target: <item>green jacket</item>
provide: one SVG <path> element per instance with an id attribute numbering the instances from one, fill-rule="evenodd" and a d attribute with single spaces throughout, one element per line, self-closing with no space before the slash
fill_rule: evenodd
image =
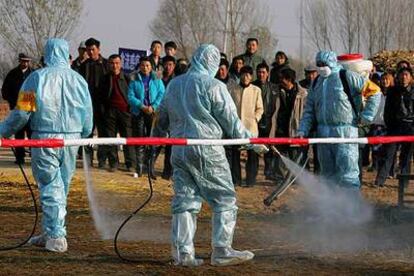
<path id="1" fill-rule="evenodd" d="M 258 64 L 265 62 L 264 58 L 260 56 L 257 52 L 253 54 L 247 53 L 247 52 L 239 56 L 240 57 L 244 60 L 244 65 L 247 66 L 251 66 L 253 69 L 253 80 L 256 80 L 256 68 Z"/>

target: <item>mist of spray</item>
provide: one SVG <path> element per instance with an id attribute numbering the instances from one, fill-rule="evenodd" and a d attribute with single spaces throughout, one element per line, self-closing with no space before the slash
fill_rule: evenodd
<path id="1" fill-rule="evenodd" d="M 122 206 L 125 200 L 121 197 L 112 193 L 110 197 L 106 196 L 103 200 L 99 195 L 99 192 L 93 183 L 88 159 L 83 147 L 83 164 L 90 211 L 93 219 L 95 227 L 103 240 L 113 239 L 118 228 L 123 221 L 132 210 L 125 211 L 121 212 Z M 122 240 L 144 240 L 160 242 L 165 242 L 169 240 L 170 220 L 157 217 L 148 217 L 136 216 L 133 220 L 132 219 L 119 235 Z"/>
<path id="2" fill-rule="evenodd" d="M 363 200 L 358 189 L 352 188 L 344 188 L 321 177 L 304 170 L 298 177 L 297 181 L 303 188 L 305 192 L 305 205 L 306 214 L 295 223 L 290 234 L 292 239 L 301 241 L 309 251 L 354 251 L 366 248 L 369 242 L 369 233 L 367 233 L 367 226 L 373 218 L 373 207 Z M 297 175 L 301 171 L 301 167 L 286 157 L 282 157 L 283 162 L 292 173 Z"/>
<path id="3" fill-rule="evenodd" d="M 91 176 L 89 164 L 86 152 L 84 147 L 82 147 L 83 157 L 83 165 L 88 198 L 89 202 L 90 211 L 94 221 L 95 227 L 100 234 L 102 239 L 110 239 L 113 234 L 111 230 L 112 229 L 111 224 L 101 211 L 101 209 L 98 203 Z"/>

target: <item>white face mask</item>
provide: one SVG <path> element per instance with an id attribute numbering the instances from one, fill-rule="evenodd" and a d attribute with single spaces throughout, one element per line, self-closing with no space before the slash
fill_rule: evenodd
<path id="1" fill-rule="evenodd" d="M 325 67 L 318 67 L 318 71 L 319 75 L 322 75 L 320 76 L 325 78 L 329 76 L 332 72 L 331 68 L 327 66 L 323 66 Z"/>

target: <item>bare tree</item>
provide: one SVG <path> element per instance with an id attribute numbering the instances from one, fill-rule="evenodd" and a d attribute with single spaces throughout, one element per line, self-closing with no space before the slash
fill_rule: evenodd
<path id="1" fill-rule="evenodd" d="M 223 1 L 219 0 L 215 0 L 216 12 L 221 26 L 223 34 L 227 40 L 223 44 L 225 43 L 230 46 L 225 50 L 229 57 L 233 57 L 243 51 L 245 46 L 245 42 L 248 37 L 255 37 L 259 40 L 260 44 L 259 52 L 265 57 L 268 53 L 274 52 L 277 44 L 277 40 L 271 29 L 273 15 L 269 8 L 264 4 L 259 4 L 256 2 L 249 0 L 229 0 Z M 228 23 L 226 26 L 226 19 L 227 18 Z M 225 49 L 224 45 L 222 45 L 222 49 Z"/>
<path id="2" fill-rule="evenodd" d="M 164 0 L 161 4 L 156 18 L 150 23 L 150 29 L 154 36 L 160 39 L 167 40 L 173 40 L 179 45 L 179 51 L 183 56 L 188 58 L 192 52 L 199 44 L 208 42 L 213 43 L 217 43 L 218 39 L 217 35 L 218 31 L 216 24 L 214 15 L 210 12 L 215 9 L 211 1 L 190 0 Z"/>
<path id="3" fill-rule="evenodd" d="M 397 13 L 399 4 L 394 1 L 388 0 L 382 0 L 374 3 L 378 4 L 378 11 L 380 11 L 379 15 L 371 15 L 379 19 L 378 20 L 378 35 L 377 39 L 378 47 L 377 51 L 385 50 L 390 48 L 394 37 L 395 37 L 393 30 L 399 18 L 395 16 Z M 373 51 L 372 54 L 376 52 Z"/>
<path id="4" fill-rule="evenodd" d="M 10 55 L 2 54 L 0 56 L 0 85 L 1 85 L 7 74 L 13 67 L 13 63 L 10 57 Z"/>
<path id="5" fill-rule="evenodd" d="M 414 36 L 411 35 L 414 31 L 414 6 L 412 0 L 308 0 L 305 14 L 306 30 L 309 38 L 317 49 L 334 49 L 338 51 L 367 53 L 371 56 L 378 51 L 395 48 L 402 49 L 409 49 L 413 47 L 414 43 Z"/>
<path id="6" fill-rule="evenodd" d="M 379 47 L 380 33 L 380 19 L 378 15 L 379 10 L 378 3 L 384 2 L 380 0 L 373 3 L 370 1 L 365 0 L 361 0 L 361 5 L 363 9 L 367 11 L 363 19 L 364 20 L 366 39 L 368 51 L 369 55 L 373 55 L 377 50 L 380 46 Z M 369 9 L 366 7 L 372 4 L 375 5 Z"/>
<path id="7" fill-rule="evenodd" d="M 225 44 L 229 45 L 226 52 L 231 57 L 241 52 L 244 46 L 245 39 L 250 35 L 258 35 L 259 42 L 262 40 L 267 41 L 266 46 L 275 47 L 277 42 L 274 35 L 268 27 L 272 24 L 266 8 L 256 7 L 257 3 L 250 0 L 229 0 L 225 1 L 213 0 L 164 0 L 161 4 L 156 18 L 151 22 L 150 27 L 153 35 L 158 38 L 164 40 L 173 40 L 177 42 L 180 53 L 187 58 L 200 43 L 213 43 L 223 50 Z"/>
<path id="8" fill-rule="evenodd" d="M 355 51 L 359 52 L 362 48 L 361 44 L 362 26 L 362 20 L 361 16 L 363 12 L 362 13 L 361 0 L 335 0 L 330 2 L 330 12 L 335 15 L 336 20 L 334 21 L 335 25 L 335 31 L 338 40 L 342 45 L 345 51 L 349 53 L 355 52 Z"/>
<path id="9" fill-rule="evenodd" d="M 250 22 L 246 22 L 247 13 L 252 13 L 252 8 L 251 1 L 243 0 L 231 0 L 223 1 L 215 0 L 216 6 L 216 13 L 218 18 L 220 19 L 224 37 L 228 40 L 225 42 L 230 42 L 229 50 L 225 49 L 229 54 L 230 57 L 234 56 L 242 50 L 240 45 L 243 45 L 242 39 L 246 36 L 249 30 L 248 28 Z M 222 19 L 228 17 L 228 25 L 225 24 L 225 20 Z"/>
<path id="10" fill-rule="evenodd" d="M 397 45 L 398 49 L 412 49 L 414 44 L 413 45 L 414 40 L 413 36 L 414 26 L 414 6 L 412 0 L 399 0 L 398 3 L 394 3 L 396 1 L 393 1 L 393 4 L 398 4 L 398 12 L 394 15 L 399 19 L 396 21 L 398 28 L 394 29 L 396 36 Z"/>
<path id="11" fill-rule="evenodd" d="M 6 45 L 14 52 L 23 51 L 30 55 L 38 57 L 42 55 L 44 42 L 47 38 L 52 37 L 68 38 L 76 27 L 80 18 L 83 6 L 81 0 L 0 0 L 0 37 Z"/>
<path id="12" fill-rule="evenodd" d="M 314 45 L 318 50 L 327 49 L 332 50 L 334 46 L 333 43 L 333 37 L 331 29 L 332 28 L 333 20 L 331 16 L 328 2 L 324 0 L 308 0 L 305 4 L 304 14 L 305 20 L 305 29 L 307 33 L 309 38 Z"/>

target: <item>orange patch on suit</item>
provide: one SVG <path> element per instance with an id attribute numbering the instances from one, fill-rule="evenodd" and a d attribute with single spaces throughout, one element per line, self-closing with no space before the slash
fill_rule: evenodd
<path id="1" fill-rule="evenodd" d="M 365 84 L 362 90 L 362 96 L 366 98 L 378 93 L 382 92 L 381 91 L 380 87 L 370 80 L 368 80 Z"/>
<path id="2" fill-rule="evenodd" d="M 34 91 L 20 91 L 18 97 L 16 108 L 17 109 L 22 111 L 31 112 L 35 112 L 36 110 L 36 95 Z"/>

